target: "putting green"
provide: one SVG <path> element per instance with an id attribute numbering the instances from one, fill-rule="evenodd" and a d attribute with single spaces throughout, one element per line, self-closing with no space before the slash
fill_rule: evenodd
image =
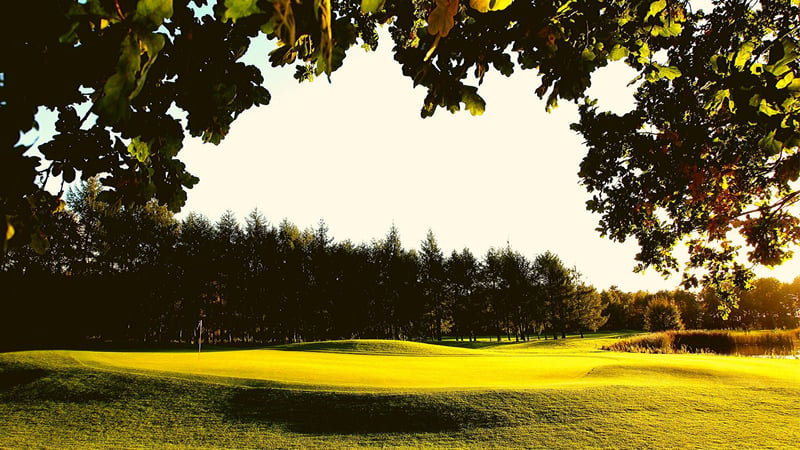
<path id="1" fill-rule="evenodd" d="M 107 370 L 167 373 L 179 376 L 201 375 L 205 376 L 265 381 L 301 387 L 369 391 L 383 390 L 458 389 L 529 389 L 559 385 L 667 385 L 717 382 L 734 383 L 738 380 L 763 379 L 765 384 L 800 384 L 800 361 L 702 355 L 672 355 L 628 354 L 589 350 L 579 345 L 556 352 L 550 351 L 541 352 L 531 351 L 530 346 L 521 346 L 515 351 L 512 346 L 489 350 L 472 350 L 415 343 L 411 346 L 384 341 L 346 341 L 332 344 L 317 343 L 310 347 L 292 346 L 274 349 L 216 351 L 203 353 L 175 352 L 67 352 L 70 356 L 83 365 Z M 383 355 L 373 347 L 384 348 Z"/>

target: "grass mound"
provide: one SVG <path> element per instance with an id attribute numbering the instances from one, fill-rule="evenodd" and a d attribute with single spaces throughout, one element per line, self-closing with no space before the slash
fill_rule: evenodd
<path id="1" fill-rule="evenodd" d="M 417 342 L 388 340 L 376 340 L 367 339 L 363 340 L 347 340 L 300 343 L 274 347 L 279 350 L 342 353 L 356 353 L 390 355 L 421 356 L 464 355 L 477 354 L 471 349 L 437 345 Z"/>
<path id="2" fill-rule="evenodd" d="M 648 334 L 634 337 L 616 342 L 603 348 L 607 350 L 640 353 L 712 353 L 726 355 L 793 355 L 800 346 L 800 329 L 795 330 L 757 331 L 746 332 L 738 331 L 714 330 L 710 331 L 704 330 L 671 331 Z"/>

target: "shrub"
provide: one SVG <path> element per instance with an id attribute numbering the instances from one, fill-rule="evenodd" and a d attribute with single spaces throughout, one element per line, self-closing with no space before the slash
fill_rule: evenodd
<path id="1" fill-rule="evenodd" d="M 800 329 L 784 331 L 780 330 L 749 332 L 717 330 L 713 331 L 698 330 L 684 331 L 672 331 L 653 333 L 619 341 L 602 349 L 606 350 L 643 353 L 712 353 L 730 355 L 792 355 L 800 345 Z"/>
<path id="2" fill-rule="evenodd" d="M 719 330 L 715 331 L 692 330 L 678 333 L 673 333 L 673 348 L 682 352 L 695 353 L 736 354 L 736 344 L 731 332 Z"/>
<path id="3" fill-rule="evenodd" d="M 681 320 L 680 311 L 677 305 L 673 302 L 663 297 L 657 296 L 650 300 L 645 310 L 644 321 L 645 329 L 649 331 L 682 330 L 684 327 Z"/>
<path id="4" fill-rule="evenodd" d="M 603 348 L 605 350 L 609 350 L 622 352 L 645 353 L 672 353 L 672 347 L 671 336 L 667 333 L 653 333 L 622 340 Z"/>
<path id="5" fill-rule="evenodd" d="M 747 355 L 776 354 L 780 355 L 793 354 L 798 336 L 796 330 L 791 331 L 767 331 L 743 333 L 735 334 L 736 354 Z"/>

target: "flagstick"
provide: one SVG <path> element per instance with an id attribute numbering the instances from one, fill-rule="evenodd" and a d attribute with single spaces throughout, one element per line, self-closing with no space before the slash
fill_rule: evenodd
<path id="1" fill-rule="evenodd" d="M 198 327 L 199 328 L 198 339 L 198 353 L 200 353 L 202 349 L 202 339 L 203 323 L 202 319 L 200 319 Z"/>

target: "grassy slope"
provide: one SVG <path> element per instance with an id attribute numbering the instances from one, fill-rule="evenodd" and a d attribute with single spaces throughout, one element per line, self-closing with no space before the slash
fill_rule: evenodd
<path id="1" fill-rule="evenodd" d="M 616 354 L 596 350 L 612 337 L 597 339 L 553 341 L 495 346 L 477 350 L 377 341 L 352 341 L 289 346 L 276 350 L 247 350 L 198 354 L 182 352 L 32 352 L 0 354 L 0 447 L 48 446 L 59 447 L 280 447 L 425 446 L 446 447 L 501 446 L 560 448 L 676 448 L 792 448 L 800 439 L 800 361 L 687 355 Z"/>

